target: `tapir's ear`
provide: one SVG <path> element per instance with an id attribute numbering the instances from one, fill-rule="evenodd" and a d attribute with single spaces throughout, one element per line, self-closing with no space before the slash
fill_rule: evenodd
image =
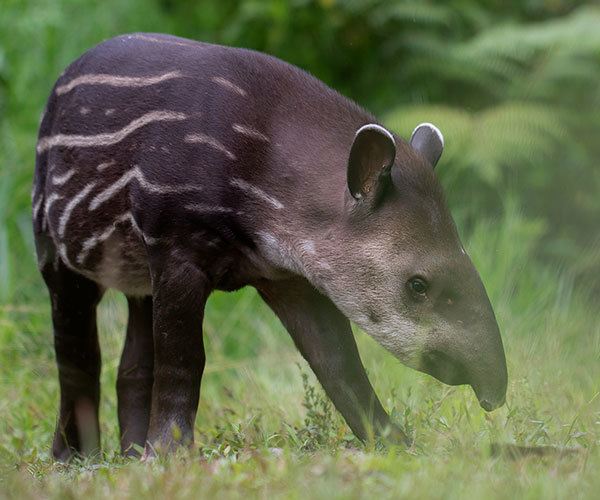
<path id="1" fill-rule="evenodd" d="M 430 123 L 422 123 L 415 128 L 410 139 L 410 144 L 413 148 L 421 153 L 429 162 L 434 167 L 435 167 L 443 151 L 444 145 L 444 139 L 442 134 L 436 126 Z"/>
<path id="2" fill-rule="evenodd" d="M 376 124 L 368 124 L 363 126 L 357 131 L 351 148 L 348 162 L 347 181 L 350 192 L 355 199 L 359 199 L 371 192 L 382 175 L 387 175 L 394 162 L 396 150 L 394 138 L 391 133 L 381 126 Z"/>

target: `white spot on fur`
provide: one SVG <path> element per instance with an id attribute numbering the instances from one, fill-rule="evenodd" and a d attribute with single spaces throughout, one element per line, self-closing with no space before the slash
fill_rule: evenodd
<path id="1" fill-rule="evenodd" d="M 113 108 L 109 108 L 111 109 L 106 109 L 104 113 L 106 115 L 104 116 L 109 116 L 113 114 L 115 111 L 115 109 Z"/>
<path id="2" fill-rule="evenodd" d="M 116 87 L 143 87 L 157 84 L 170 79 L 181 78 L 184 76 L 180 71 L 174 71 L 160 75 L 143 77 L 122 76 L 107 74 L 88 74 L 77 77 L 67 83 L 57 87 L 55 91 L 57 95 L 62 95 L 81 85 L 104 85 Z"/>
<path id="3" fill-rule="evenodd" d="M 61 186 L 65 184 L 75 173 L 75 169 L 70 169 L 62 175 L 60 176 L 53 176 L 52 179 L 52 184 L 56 186 Z"/>
<path id="4" fill-rule="evenodd" d="M 265 248 L 267 249 L 269 254 L 280 254 L 280 248 L 281 246 L 278 240 L 273 234 L 263 231 L 259 231 L 257 234 Z"/>
<path id="5" fill-rule="evenodd" d="M 193 143 L 204 144 L 216 150 L 225 154 L 228 158 L 232 160 L 236 160 L 236 156 L 225 147 L 221 142 L 214 138 L 203 134 L 196 133 L 186 135 L 184 140 L 188 143 Z"/>
<path id="6" fill-rule="evenodd" d="M 299 244 L 299 245 L 303 252 L 313 255 L 316 253 L 314 241 L 310 240 L 301 240 Z"/>
<path id="7" fill-rule="evenodd" d="M 258 231 L 256 234 L 259 240 L 258 244 L 265 258 L 272 264 L 283 269 L 303 273 L 304 269 L 299 263 L 287 245 L 283 244 L 276 236 L 271 233 L 263 231 Z"/>
<path id="8" fill-rule="evenodd" d="M 115 165 L 115 161 L 114 160 L 110 160 L 112 161 L 102 163 L 97 166 L 96 168 L 98 172 L 102 172 L 112 166 Z"/>
<path id="9" fill-rule="evenodd" d="M 269 143 L 270 139 L 266 135 L 251 127 L 245 125 L 237 124 L 237 123 L 232 125 L 232 129 L 236 132 L 249 137 Z"/>
<path id="10" fill-rule="evenodd" d="M 272 265 L 278 268 L 302 275 L 309 279 L 313 284 L 319 288 L 318 279 L 319 271 L 332 270 L 328 263 L 315 258 L 314 242 L 307 240 L 303 240 L 296 244 L 283 240 L 269 232 L 259 230 L 256 234 L 258 238 L 258 245 L 261 251 L 262 256 Z"/>
<path id="11" fill-rule="evenodd" d="M 82 106 L 79 110 L 82 115 L 86 115 L 90 113 L 90 108 Z"/>
<path id="12" fill-rule="evenodd" d="M 199 192 L 203 190 L 203 187 L 186 184 L 179 185 L 157 184 L 147 180 L 138 165 L 132 169 L 124 174 L 114 183 L 102 191 L 91 200 L 89 207 L 90 210 L 95 210 L 103 203 L 107 201 L 128 184 L 131 180 L 135 179 L 142 188 L 149 192 L 161 194 L 179 194 L 192 191 Z"/>
<path id="13" fill-rule="evenodd" d="M 276 209 L 280 210 L 285 206 L 278 200 L 272 196 L 268 194 L 261 189 L 239 178 L 234 178 L 229 181 L 231 185 L 240 189 L 253 196 L 262 200 L 266 202 Z"/>
<path id="14" fill-rule="evenodd" d="M 82 202 L 85 198 L 95 186 L 95 182 L 91 182 L 81 191 L 73 198 L 68 202 L 63 211 L 59 220 L 58 233 L 60 237 L 64 236 L 67 224 L 72 212 L 77 205 Z"/>
<path id="15" fill-rule="evenodd" d="M 247 96 L 247 92 L 243 89 L 237 85 L 225 78 L 221 76 L 215 76 L 211 78 L 211 80 L 221 86 L 242 96 Z"/>
<path id="16" fill-rule="evenodd" d="M 78 135 L 58 134 L 46 137 L 40 139 L 37 146 L 37 152 L 39 153 L 56 146 L 77 147 L 94 147 L 111 145 L 121 141 L 130 134 L 142 127 L 155 122 L 185 120 L 188 116 L 183 113 L 168 111 L 152 111 L 134 120 L 125 127 L 115 132 L 92 135 Z"/>

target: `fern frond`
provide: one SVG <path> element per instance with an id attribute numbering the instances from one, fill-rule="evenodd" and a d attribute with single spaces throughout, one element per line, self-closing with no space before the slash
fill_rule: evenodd
<path id="1" fill-rule="evenodd" d="M 451 22 L 453 15 L 453 10 L 448 6 L 423 2 L 404 1 L 402 2 L 389 2 L 381 4 L 369 17 L 374 26 L 381 26 L 389 22 L 416 25 L 422 27 L 431 27 L 438 28 L 446 26 Z"/>
<path id="2" fill-rule="evenodd" d="M 576 91 L 580 92 L 583 86 L 593 93 L 600 78 L 600 8 L 586 7 L 577 10 L 567 17 L 531 24 L 502 26 L 484 31 L 466 42 L 449 44 L 444 40 L 426 36 L 408 42 L 407 46 L 416 56 L 406 69 L 416 76 L 451 81 L 461 81 L 465 84 L 474 85 L 498 98 L 527 99 L 536 98 L 561 102 L 563 94 L 570 94 L 569 84 L 576 83 Z"/>
<path id="3" fill-rule="evenodd" d="M 388 115 L 386 122 L 390 127 L 404 137 L 408 138 L 413 128 L 419 123 L 427 121 L 435 124 L 444 132 L 446 148 L 444 154 L 444 162 L 452 163 L 454 168 L 470 168 L 473 174 L 491 186 L 497 186 L 503 170 L 517 169 L 539 164 L 553 155 L 569 138 L 569 133 L 562 124 L 560 114 L 551 107 L 532 103 L 509 102 L 478 112 L 470 113 L 466 111 L 443 106 L 413 106 L 400 108 Z"/>

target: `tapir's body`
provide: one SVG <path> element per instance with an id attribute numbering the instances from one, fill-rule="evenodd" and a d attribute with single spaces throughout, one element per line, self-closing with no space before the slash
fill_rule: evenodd
<path id="1" fill-rule="evenodd" d="M 393 264 L 377 257 L 377 240 L 361 247 L 368 265 L 356 267 L 352 260 L 352 241 L 383 231 L 391 246 L 413 232 L 412 227 L 435 223 L 440 240 L 458 241 L 450 216 L 444 208 L 419 207 L 410 218 L 399 214 L 392 232 L 366 215 L 375 208 L 364 209 L 349 193 L 348 152 L 354 147 L 356 130 L 375 121 L 371 115 L 301 70 L 264 54 L 153 34 L 135 34 L 106 41 L 75 61 L 56 82 L 41 123 L 33 195 L 33 216 L 39 265 L 51 293 L 61 392 L 61 410 L 54 442 L 54 455 L 61 458 L 96 447 L 100 359 L 96 336 L 95 307 L 106 287 L 126 293 L 130 309 L 127 340 L 119 372 L 119 412 L 123 450 L 146 443 L 170 446 L 175 435 L 191 441 L 204 358 L 201 333 L 203 304 L 213 289 L 232 290 L 247 285 L 255 286 L 280 318 L 355 433 L 364 438 L 370 423 L 378 430 L 390 424 L 365 375 L 349 326 L 348 317 L 368 330 L 376 323 L 389 332 L 398 321 L 381 318 L 374 301 L 359 307 L 355 303 L 370 295 L 371 284 L 394 270 Z M 388 136 L 397 148 L 390 161 L 406 165 L 392 176 L 410 186 L 412 194 L 404 199 L 405 204 L 417 193 L 443 200 L 432 170 L 409 144 Z M 399 342 L 371 334 L 406 362 L 415 347 L 403 349 Z M 354 273 L 361 278 L 358 284 L 343 278 Z M 497 386 L 507 385 L 505 367 Z M 410 258 L 399 243 L 399 256 Z M 480 294 L 478 282 L 467 285 Z M 365 198 L 373 185 L 364 186 Z"/>
<path id="2" fill-rule="evenodd" d="M 373 119 L 368 114 L 299 69 L 261 53 L 194 42 L 167 36 L 132 35 L 113 39 L 93 49 L 68 68 L 57 83 L 41 128 L 36 190 L 41 190 L 40 198 L 61 195 L 45 212 L 37 210 L 36 227 L 48 221 L 48 233 L 59 248 L 64 245 L 63 259 L 68 266 L 107 287 L 113 287 L 133 295 L 151 295 L 150 277 L 143 238 L 164 239 L 171 245 L 193 250 L 199 259 L 209 262 L 210 279 L 216 288 L 233 289 L 263 278 L 268 264 L 257 250 L 256 234 L 273 235 L 283 232 L 298 238 L 303 232 L 308 241 L 343 208 L 346 157 L 356 129 Z M 93 84 L 94 75 L 123 75 L 127 76 L 113 85 Z M 80 195 L 80 202 L 71 205 L 69 220 L 61 222 L 67 204 Z"/>

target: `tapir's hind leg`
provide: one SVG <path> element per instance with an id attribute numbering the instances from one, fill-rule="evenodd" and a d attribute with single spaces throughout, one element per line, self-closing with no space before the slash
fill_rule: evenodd
<path id="1" fill-rule="evenodd" d="M 169 451 L 181 445 L 191 445 L 193 441 L 193 430 L 199 399 L 201 379 L 205 361 L 205 354 L 202 333 L 204 307 L 211 289 L 207 276 L 194 262 L 194 256 L 156 246 L 150 255 L 153 290 L 153 332 L 155 353 L 151 411 L 145 456 L 150 456 L 156 452 Z"/>
<path id="2" fill-rule="evenodd" d="M 46 262 L 42 268 L 42 274 L 50 293 L 54 334 L 54 341 L 60 388 L 60 409 L 52 449 L 53 455 L 56 459 L 66 461 L 75 453 L 89 455 L 99 450 L 100 440 L 98 418 L 101 360 L 96 324 L 96 307 L 103 292 L 97 284 L 67 268 L 58 258 L 52 262 Z"/>
<path id="3" fill-rule="evenodd" d="M 121 447 L 122 453 L 128 455 L 138 455 L 134 445 L 144 448 L 149 422 L 153 380 L 154 352 L 152 328 L 152 296 L 147 297 L 128 297 L 129 314 L 125 344 L 119 367 L 117 383 L 118 411 Z"/>
<path id="4" fill-rule="evenodd" d="M 370 430 L 377 434 L 387 429 L 391 434 L 391 439 L 399 444 L 407 444 L 408 440 L 402 430 L 393 425 L 371 386 L 361 361 L 349 322 L 327 297 L 322 295 L 303 279 L 296 279 L 288 281 L 270 282 L 257 287 L 261 295 L 278 316 L 291 335 L 296 345 L 311 367 L 325 391 L 357 437 L 363 440 L 367 439 Z"/>

